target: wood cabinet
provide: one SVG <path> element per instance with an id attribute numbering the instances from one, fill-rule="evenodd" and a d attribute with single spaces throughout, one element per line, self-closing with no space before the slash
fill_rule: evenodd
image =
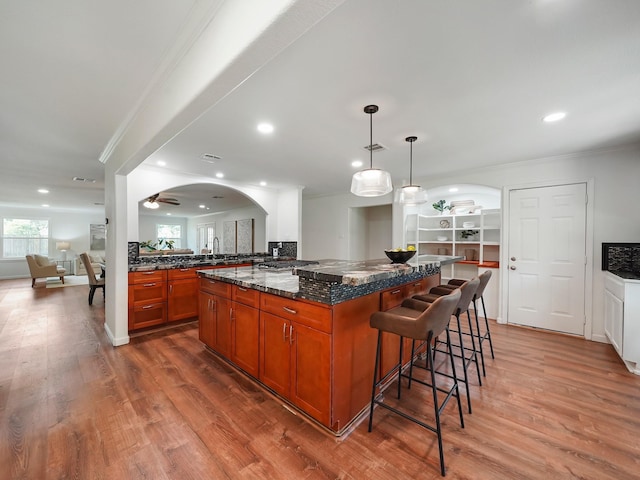
<path id="1" fill-rule="evenodd" d="M 325 425 L 330 423 L 331 375 L 331 337 L 327 331 L 331 333 L 331 313 L 330 309 L 263 293 L 261 299 L 260 330 L 261 347 L 260 352 L 260 379 L 264 384 L 285 397 Z"/>
<path id="2" fill-rule="evenodd" d="M 201 296 L 200 301 L 200 311 L 199 334 L 201 341 L 231 361 L 244 371 L 257 378 L 259 374 L 259 312 L 258 308 L 260 292 L 214 280 L 203 278 L 200 281 Z"/>
<path id="3" fill-rule="evenodd" d="M 164 324 L 167 320 L 167 300 L 166 271 L 155 270 L 146 272 L 133 272 L 129 274 L 129 304 L 128 302 L 129 311 L 128 326 L 129 330 L 134 330 Z"/>
<path id="4" fill-rule="evenodd" d="M 198 280 L 196 268 L 181 268 L 179 269 L 172 269 L 167 271 L 168 279 L 168 322 L 182 320 L 198 316 Z"/>
<path id="5" fill-rule="evenodd" d="M 383 306 L 387 309 L 400 304 L 405 297 L 426 291 L 439 283 L 440 275 L 435 275 L 394 288 L 376 292 L 334 305 L 328 305 L 310 301 L 283 297 L 207 278 L 200 278 L 200 339 L 229 362 L 247 373 L 283 399 L 337 435 L 344 433 L 352 422 L 367 410 L 370 399 L 374 368 L 377 331 L 370 328 L 369 317 Z M 386 358 L 397 360 L 398 342 L 397 338 L 382 350 Z"/>
<path id="6" fill-rule="evenodd" d="M 243 287 L 234 285 L 232 289 L 231 318 L 231 360 L 242 369 L 251 375 L 257 378 L 259 375 L 259 304 L 260 292 Z"/>

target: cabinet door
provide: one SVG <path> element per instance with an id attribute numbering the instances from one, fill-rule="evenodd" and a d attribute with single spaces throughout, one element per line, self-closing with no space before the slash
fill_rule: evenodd
<path id="1" fill-rule="evenodd" d="M 623 301 L 615 296 L 614 294 L 607 289 L 605 289 L 604 302 L 604 323 L 605 333 L 620 356 L 623 358 L 623 321 L 624 309 Z"/>
<path id="2" fill-rule="evenodd" d="M 215 348 L 215 321 L 213 313 L 213 295 L 203 292 L 201 292 L 199 299 L 199 339 L 206 345 L 212 348 Z"/>
<path id="3" fill-rule="evenodd" d="M 330 425 L 331 372 L 331 336 L 325 333 L 297 323 L 292 323 L 291 362 L 291 387 L 290 400 L 325 425 Z"/>
<path id="4" fill-rule="evenodd" d="M 259 311 L 244 304 L 233 302 L 231 322 L 232 326 L 232 353 L 231 360 L 246 372 L 257 378 L 259 375 L 259 335 L 260 331 L 259 318 Z"/>
<path id="5" fill-rule="evenodd" d="M 168 306 L 168 322 L 194 317 L 198 315 L 198 278 L 186 278 L 188 279 L 173 280 L 169 281 Z"/>
<path id="6" fill-rule="evenodd" d="M 259 377 L 263 384 L 285 397 L 289 396 L 291 376 L 290 375 L 290 337 L 291 323 L 283 318 L 264 312 L 260 312 L 260 366 Z"/>
<path id="7" fill-rule="evenodd" d="M 215 345 L 214 349 L 222 355 L 231 360 L 231 320 L 230 313 L 231 303 L 229 299 L 214 295 L 213 296 L 213 312 L 215 327 Z"/>

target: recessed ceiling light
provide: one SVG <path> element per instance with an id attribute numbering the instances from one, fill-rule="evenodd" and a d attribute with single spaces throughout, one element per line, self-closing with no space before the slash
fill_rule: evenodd
<path id="1" fill-rule="evenodd" d="M 356 160 L 351 163 L 351 166 L 355 168 L 359 168 L 362 167 L 363 163 L 361 160 Z"/>
<path id="2" fill-rule="evenodd" d="M 449 187 L 449 192 L 453 193 L 458 191 L 458 188 L 456 187 L 451 187 L 450 189 Z"/>
<path id="3" fill-rule="evenodd" d="M 170 213 L 166 213 L 167 216 L 171 216 L 173 214 Z"/>
<path id="4" fill-rule="evenodd" d="M 267 184 L 267 182 L 266 181 L 262 181 L 258 184 L 260 184 L 260 186 L 266 186 Z"/>
<path id="5" fill-rule="evenodd" d="M 43 204 L 40 206 L 47 208 L 49 207 L 49 204 Z"/>
<path id="6" fill-rule="evenodd" d="M 257 130 L 261 133 L 265 134 L 269 134 L 273 132 L 274 128 L 272 124 L 266 123 L 261 123 L 257 126 Z"/>
<path id="7" fill-rule="evenodd" d="M 203 204 L 202 204 L 198 206 L 200 207 L 198 208 L 203 209 L 207 207 Z"/>
<path id="8" fill-rule="evenodd" d="M 560 121 L 566 117 L 566 113 L 564 112 L 554 112 L 543 117 L 543 121 L 548 123 Z"/>
<path id="9" fill-rule="evenodd" d="M 159 166 L 166 166 L 166 162 L 162 160 L 160 160 L 155 163 Z"/>
<path id="10" fill-rule="evenodd" d="M 224 176 L 225 175 L 221 172 L 217 172 L 216 175 L 217 178 L 223 178 Z"/>
<path id="11" fill-rule="evenodd" d="M 72 180 L 86 183 L 96 183 L 96 180 L 91 178 L 87 178 L 77 177 L 77 176 L 72 178 L 74 179 Z"/>
<path id="12" fill-rule="evenodd" d="M 40 189 L 37 190 L 37 191 L 42 194 L 46 194 L 49 193 L 49 190 L 42 188 Z"/>

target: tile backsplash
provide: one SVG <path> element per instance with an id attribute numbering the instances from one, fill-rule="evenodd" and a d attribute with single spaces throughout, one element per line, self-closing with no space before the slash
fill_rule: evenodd
<path id="1" fill-rule="evenodd" d="M 619 271 L 640 272 L 640 243 L 602 243 L 602 270 L 615 271 Z"/>
<path id="2" fill-rule="evenodd" d="M 278 255 L 282 257 L 290 257 L 297 258 L 297 242 L 288 242 L 285 241 L 281 242 L 268 242 L 268 253 L 271 254 L 274 248 L 278 248 Z"/>

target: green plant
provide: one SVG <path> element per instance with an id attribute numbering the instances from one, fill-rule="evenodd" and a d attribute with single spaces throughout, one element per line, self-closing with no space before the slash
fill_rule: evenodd
<path id="1" fill-rule="evenodd" d="M 149 240 L 147 241 L 142 241 L 139 243 L 139 247 L 142 248 L 152 251 L 157 250 L 157 245 L 156 243 Z"/>
<path id="2" fill-rule="evenodd" d="M 466 240 L 467 239 L 479 233 L 479 231 L 477 230 L 462 230 L 460 233 L 461 237 Z"/>
<path id="3" fill-rule="evenodd" d="M 175 240 L 159 239 L 158 244 L 158 248 L 161 249 L 167 249 L 172 250 L 174 247 Z"/>
<path id="4" fill-rule="evenodd" d="M 445 205 L 446 201 L 442 199 L 437 202 L 433 203 L 432 206 L 433 208 L 441 213 L 445 212 L 444 211 L 444 210 L 448 210 L 452 207 Z"/>

